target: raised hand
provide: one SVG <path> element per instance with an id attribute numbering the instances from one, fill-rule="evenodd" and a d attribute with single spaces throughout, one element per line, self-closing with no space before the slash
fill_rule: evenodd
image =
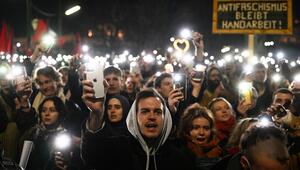
<path id="1" fill-rule="evenodd" d="M 173 89 L 170 93 L 168 99 L 168 104 L 172 113 L 175 113 L 177 111 L 177 107 L 180 101 L 182 101 L 184 98 L 184 96 L 182 92 L 183 88 L 184 87 L 179 87 L 181 88 Z"/>

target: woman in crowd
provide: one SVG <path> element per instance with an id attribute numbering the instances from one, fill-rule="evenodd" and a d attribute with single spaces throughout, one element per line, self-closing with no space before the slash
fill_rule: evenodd
<path id="1" fill-rule="evenodd" d="M 240 150 L 240 139 L 243 133 L 250 129 L 251 127 L 255 126 L 255 125 L 258 121 L 258 119 L 256 118 L 244 118 L 239 121 L 232 132 L 232 133 L 228 141 L 227 145 L 227 149 L 228 153 L 232 155 L 238 153 Z"/>
<path id="2" fill-rule="evenodd" d="M 127 99 L 121 95 L 117 94 L 109 98 L 106 104 L 106 108 L 105 121 L 106 119 L 105 127 L 109 132 L 113 136 L 128 135 L 128 129 L 127 131 L 126 121 L 127 115 L 129 111 L 130 107 L 130 105 Z"/>
<path id="3" fill-rule="evenodd" d="M 216 127 L 219 139 L 221 140 L 221 144 L 219 144 L 223 147 L 225 147 L 227 143 L 231 133 L 235 125 L 236 121 L 235 117 L 234 112 L 230 103 L 225 99 L 221 97 L 217 98 L 215 98 L 209 103 L 208 107 L 212 112 L 214 116 L 216 125 Z"/>
<path id="4" fill-rule="evenodd" d="M 32 104 L 33 108 L 37 111 L 39 106 L 44 99 L 50 97 L 56 96 L 60 98 L 66 106 L 67 110 L 68 110 L 65 121 L 65 128 L 71 131 L 77 136 L 79 137 L 80 135 L 81 124 L 85 119 L 87 115 L 86 113 L 82 111 L 78 104 L 66 96 L 63 92 L 63 88 L 61 84 L 61 76 L 60 74 L 54 67 L 50 66 L 45 66 L 47 67 L 39 68 L 36 72 L 35 77 L 35 81 L 38 87 L 38 91 L 32 96 L 33 101 Z"/>
<path id="5" fill-rule="evenodd" d="M 219 140 L 216 134 L 215 128 L 214 119 L 211 112 L 207 109 L 203 107 L 196 103 L 187 108 L 184 113 L 181 119 L 179 135 L 182 140 L 182 142 L 179 147 L 185 152 L 189 155 L 190 159 L 195 161 L 196 167 L 202 169 L 209 169 L 218 159 L 222 155 L 223 151 L 219 145 Z"/>
<path id="6" fill-rule="evenodd" d="M 33 141 L 33 149 L 30 155 L 27 167 L 26 169 L 35 170 L 48 170 L 57 168 L 62 169 L 69 167 L 69 169 L 78 169 L 74 167 L 80 167 L 79 163 L 81 162 L 79 155 L 79 141 L 75 142 L 76 139 L 71 136 L 63 126 L 63 124 L 66 114 L 65 106 L 62 100 L 58 97 L 54 96 L 55 97 L 46 98 L 41 104 L 38 109 L 40 118 L 39 123 L 27 131 L 23 136 L 21 141 L 28 140 Z M 59 161 L 55 162 L 54 157 L 54 153 L 59 151 L 55 145 L 54 146 L 55 139 L 58 135 L 63 134 L 69 134 L 71 142 L 70 148 L 67 148 L 68 152 L 65 151 L 63 157 L 71 157 L 71 152 L 76 151 L 77 146 L 77 154 L 73 154 L 72 158 L 68 161 Z M 61 154 L 58 160 L 62 160 L 63 158 Z"/>

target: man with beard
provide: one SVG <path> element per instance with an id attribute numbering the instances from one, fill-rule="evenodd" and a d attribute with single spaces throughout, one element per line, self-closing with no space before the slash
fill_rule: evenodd
<path id="1" fill-rule="evenodd" d="M 200 101 L 200 105 L 207 107 L 209 102 L 213 99 L 217 97 L 222 97 L 227 98 L 228 95 L 221 81 L 222 79 L 222 74 L 220 70 L 217 67 L 213 66 L 206 70 L 206 88 L 203 93 L 203 95 Z"/>

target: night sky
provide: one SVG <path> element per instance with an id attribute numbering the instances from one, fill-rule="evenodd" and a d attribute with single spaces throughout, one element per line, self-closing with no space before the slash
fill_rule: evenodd
<path id="1" fill-rule="evenodd" d="M 61 0 L 61 9 L 64 11 L 73 4 L 79 4 L 83 7 L 79 12 L 71 16 L 63 16 L 63 25 L 62 34 L 81 33 L 82 36 L 86 36 L 88 29 L 96 30 L 100 28 L 102 24 L 109 23 L 113 24 L 116 28 L 124 30 L 126 44 L 119 48 L 126 48 L 126 46 L 137 50 L 146 49 L 154 49 L 159 48 L 164 49 L 170 45 L 169 37 L 178 35 L 180 29 L 187 27 L 195 31 L 201 32 L 204 36 L 205 44 L 205 49 L 212 54 L 217 53 L 225 45 L 243 48 L 247 47 L 247 35 L 220 35 L 212 34 L 212 0 L 120 0 L 112 0 L 108 1 L 92 0 Z M 13 26 L 15 37 L 26 37 L 26 0 L 0 0 L 0 21 L 5 20 L 9 25 Z M 32 12 L 32 18 L 42 18 L 46 19 L 52 29 L 57 30 L 59 6 L 59 0 L 32 0 L 33 7 Z M 294 20 L 299 20 L 300 16 L 300 5 L 298 0 L 294 0 L 293 5 Z M 262 41 L 277 39 L 281 36 L 267 35 L 257 36 L 258 47 Z M 299 28 L 299 22 L 294 24 L 294 28 Z M 299 38 L 299 31 L 293 35 Z M 288 44 L 289 47 L 300 44 Z M 284 44 L 277 47 L 279 48 L 284 47 Z"/>

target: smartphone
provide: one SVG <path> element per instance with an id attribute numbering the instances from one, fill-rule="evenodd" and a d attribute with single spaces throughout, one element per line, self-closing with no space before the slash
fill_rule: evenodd
<path id="1" fill-rule="evenodd" d="M 22 95 L 27 95 L 31 93 L 30 91 L 24 91 L 20 89 L 21 87 L 20 85 L 28 80 L 25 79 L 27 79 L 27 75 L 26 68 L 23 66 L 16 66 L 14 67 L 13 67 L 11 71 L 13 73 L 11 73 L 13 77 L 13 86 L 14 86 L 17 93 L 19 93 L 16 95 L 24 96 Z"/>
<path id="2" fill-rule="evenodd" d="M 245 105 L 252 104 L 253 100 L 252 102 L 253 98 L 252 83 L 250 82 L 242 82 L 244 83 L 240 84 L 239 91 L 240 100 L 244 100 L 244 103 Z"/>
<path id="3" fill-rule="evenodd" d="M 179 73 L 174 73 L 172 74 L 174 82 L 173 87 L 173 89 L 177 89 L 182 88 L 182 92 L 184 96 L 184 100 L 188 99 L 187 98 L 187 78 L 185 74 Z"/>
<path id="4" fill-rule="evenodd" d="M 11 73 L 13 77 L 14 83 L 14 85 L 17 85 L 21 83 L 26 81 L 27 74 L 26 69 L 24 66 L 17 66 L 13 67 L 11 71 L 13 73 Z"/>
<path id="5" fill-rule="evenodd" d="M 105 94 L 103 82 L 104 80 L 103 69 L 104 71 L 104 62 L 102 62 L 98 64 L 98 63 L 93 67 L 88 66 L 90 65 L 86 65 L 86 69 L 85 76 L 86 74 L 86 79 L 92 81 L 94 90 L 95 92 L 95 97 L 98 98 L 104 98 Z"/>
<path id="6" fill-rule="evenodd" d="M 41 43 L 44 49 L 44 51 L 48 53 L 52 47 L 53 47 L 56 41 L 56 35 L 53 31 L 49 31 L 47 34 L 43 35 Z"/>

